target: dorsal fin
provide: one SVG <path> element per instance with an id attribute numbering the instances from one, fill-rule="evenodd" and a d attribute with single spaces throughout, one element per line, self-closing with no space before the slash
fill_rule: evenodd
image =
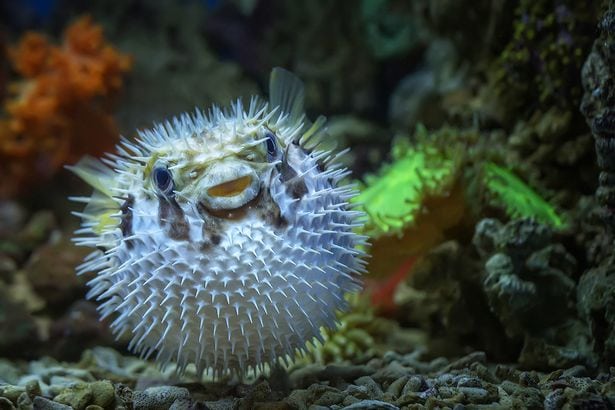
<path id="1" fill-rule="evenodd" d="M 288 115 L 291 122 L 298 122 L 304 114 L 304 84 L 298 77 L 289 71 L 280 67 L 276 67 L 271 71 L 269 86 L 269 95 L 270 105 L 272 109 L 278 107 L 281 112 Z"/>

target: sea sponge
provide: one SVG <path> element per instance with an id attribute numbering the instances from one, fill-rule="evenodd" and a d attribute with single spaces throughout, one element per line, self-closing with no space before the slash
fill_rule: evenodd
<path id="1" fill-rule="evenodd" d="M 15 73 L 20 77 L 8 85 L 9 97 L 4 103 L 4 113 L 0 119 L 0 169 L 10 183 L 3 184 L 0 190 L 0 197 L 11 196 L 23 192 L 36 181 L 46 180 L 64 165 L 75 161 L 86 153 L 97 154 L 112 147 L 117 140 L 118 132 L 110 111 L 114 101 L 123 84 L 123 77 L 130 69 L 132 61 L 129 56 L 122 54 L 106 43 L 101 27 L 95 24 L 88 15 L 78 19 L 66 29 L 62 46 L 52 45 L 47 38 L 37 32 L 26 33 L 16 46 L 9 48 L 8 55 Z"/>

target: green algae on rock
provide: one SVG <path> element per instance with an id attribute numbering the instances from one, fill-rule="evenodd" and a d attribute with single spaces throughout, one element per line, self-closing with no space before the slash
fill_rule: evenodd
<path id="1" fill-rule="evenodd" d="M 565 227 L 565 221 L 563 217 L 559 215 L 554 206 L 547 202 L 535 191 L 509 170 L 492 163 L 487 163 L 484 167 L 484 182 L 487 189 L 491 194 L 491 200 L 493 204 L 504 209 L 510 218 L 534 218 L 540 222 L 551 226 L 557 229 L 561 229 Z"/>
<path id="2" fill-rule="evenodd" d="M 598 2 L 583 3 L 570 0 L 556 2 L 549 0 L 523 0 L 518 3 L 514 13 L 513 34 L 509 43 L 501 53 L 495 63 L 493 84 L 502 99 L 501 104 L 502 108 L 514 112 L 523 111 L 537 103 L 546 106 L 562 106 L 570 110 L 577 110 L 582 93 L 579 75 L 585 52 L 593 40 Z"/>

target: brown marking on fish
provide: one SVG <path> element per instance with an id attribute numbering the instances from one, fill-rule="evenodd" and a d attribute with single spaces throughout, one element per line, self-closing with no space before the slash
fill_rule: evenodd
<path id="1" fill-rule="evenodd" d="M 121 214 L 121 218 L 119 226 L 123 236 L 125 238 L 133 235 L 133 209 L 135 199 L 133 195 L 128 195 L 128 196 L 120 208 Z M 126 240 L 126 245 L 128 249 L 133 249 L 133 244 L 131 239 Z"/>
<path id="2" fill-rule="evenodd" d="M 218 234 L 212 234 L 210 237 L 210 239 L 211 243 L 215 245 L 219 245 L 222 239 L 222 237 Z"/>
<path id="3" fill-rule="evenodd" d="M 160 226 L 164 228 L 167 235 L 174 240 L 190 240 L 189 229 L 189 225 L 184 213 L 174 197 L 167 197 L 159 196 L 159 211 L 158 215 Z"/>
<path id="4" fill-rule="evenodd" d="M 204 223 L 202 229 L 202 234 L 203 240 L 200 246 L 201 251 L 206 251 L 210 250 L 212 246 L 216 246 L 220 243 L 222 238 L 220 233 L 223 228 L 222 220 L 209 216 L 204 219 Z"/>
<path id="5" fill-rule="evenodd" d="M 281 180 L 286 187 L 287 192 L 293 199 L 301 199 L 308 191 L 303 177 L 299 177 L 295 169 L 290 165 L 291 161 L 294 162 L 302 161 L 299 157 L 300 154 L 305 154 L 300 147 L 294 144 L 290 144 L 287 148 L 281 163 L 277 166 L 280 173 Z"/>
<path id="6" fill-rule="evenodd" d="M 271 205 L 269 207 L 262 210 L 262 216 L 264 220 L 277 229 L 282 229 L 288 226 L 288 222 L 281 214 L 280 209 L 274 201 L 271 201 Z"/>
<path id="7" fill-rule="evenodd" d="M 288 221 L 282 216 L 281 211 L 277 203 L 273 199 L 270 193 L 269 189 L 264 189 L 260 191 L 265 192 L 259 202 L 255 208 L 255 211 L 258 212 L 261 218 L 270 225 L 277 229 L 281 229 L 288 226 Z"/>

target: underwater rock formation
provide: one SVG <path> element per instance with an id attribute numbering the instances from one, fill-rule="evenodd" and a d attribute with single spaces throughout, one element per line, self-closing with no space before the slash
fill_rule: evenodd
<path id="1" fill-rule="evenodd" d="M 505 123 L 513 123 L 521 112 L 534 112 L 537 108 L 559 107 L 565 110 L 575 110 L 582 94 L 579 74 L 586 50 L 591 43 L 593 37 L 597 6 L 597 2 L 582 3 L 571 0 L 552 1 L 548 0 L 520 0 L 514 11 L 513 32 L 510 40 L 495 61 L 491 71 L 491 85 L 498 96 L 498 108 L 503 110 L 501 120 Z"/>
<path id="2" fill-rule="evenodd" d="M 606 363 L 615 363 L 615 264 L 611 259 L 610 263 L 604 263 L 596 268 L 590 270 L 583 275 L 579 282 L 577 292 L 577 303 L 578 309 L 583 318 L 590 324 L 593 347 L 595 352 L 601 356 Z"/>
<path id="3" fill-rule="evenodd" d="M 599 214 L 604 224 L 596 229 L 588 245 L 588 252 L 592 252 L 590 260 L 592 267 L 580 278 L 577 290 L 577 303 L 579 312 L 590 325 L 594 351 L 601 356 L 605 363 L 615 363 L 615 256 L 613 250 L 613 229 L 615 227 L 615 71 L 615 2 L 610 0 L 599 24 L 600 34 L 594 43 L 592 50 L 584 64 L 582 74 L 584 93 L 580 108 L 586 119 L 594 138 L 598 166 L 602 169 L 599 178 L 599 185 L 595 195 L 601 207 Z"/>
<path id="4" fill-rule="evenodd" d="M 490 310 L 496 315 L 508 338 L 520 341 L 523 345 L 519 359 L 521 365 L 536 368 L 564 367 L 580 363 L 590 367 L 596 364 L 591 349 L 589 330 L 584 322 L 577 317 L 575 298 L 576 285 L 574 278 L 578 263 L 562 244 L 555 242 L 550 228 L 531 219 L 519 219 L 503 224 L 493 219 L 484 219 L 477 224 L 473 242 L 485 262 L 485 271 L 482 281 L 483 291 L 487 298 Z"/>
<path id="5" fill-rule="evenodd" d="M 468 345 L 488 352 L 491 358 L 513 359 L 517 350 L 516 344 L 508 341 L 497 319 L 489 310 L 486 298 L 481 289 L 481 271 L 479 262 L 469 257 L 467 248 L 462 247 L 458 241 L 449 241 L 436 246 L 417 262 L 406 282 L 399 287 L 395 295 L 402 322 L 415 325 L 428 331 L 432 340 L 430 346 L 432 355 L 445 355 L 458 354 L 464 346 Z"/>
<path id="6" fill-rule="evenodd" d="M 610 227 L 615 226 L 615 215 L 613 211 L 615 207 L 615 88 L 614 84 L 615 78 L 615 7 L 611 1 L 611 6 L 605 13 L 599 25 L 601 35 L 594 43 L 592 50 L 584 64 L 582 72 L 583 87 L 585 91 L 580 108 L 585 117 L 594 137 L 598 164 L 602 171 L 599 177 L 599 187 L 596 193 L 599 200 L 604 207 L 602 217 Z"/>

